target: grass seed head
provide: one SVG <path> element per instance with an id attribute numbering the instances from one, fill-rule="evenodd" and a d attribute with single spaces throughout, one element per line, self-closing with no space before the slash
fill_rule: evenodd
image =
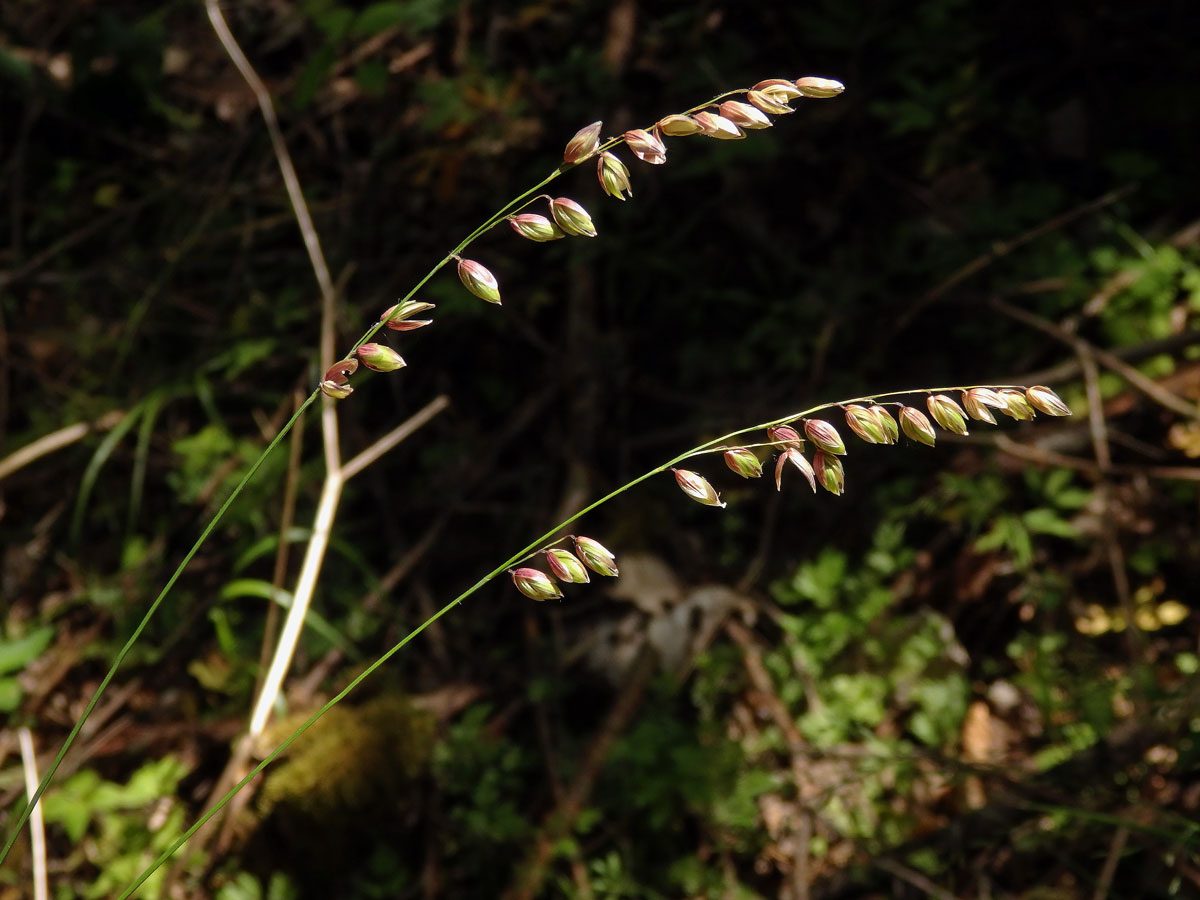
<path id="1" fill-rule="evenodd" d="M 501 303 L 497 280 L 492 272 L 481 264 L 473 260 L 465 259 L 460 259 L 458 263 L 458 274 L 464 286 L 474 295 L 486 301 L 497 304 Z"/>
<path id="2" fill-rule="evenodd" d="M 597 233 L 590 216 L 584 208 L 575 201 L 564 197 L 551 199 L 549 204 L 551 213 L 558 226 L 566 233 L 574 236 L 595 237 Z"/>
<path id="3" fill-rule="evenodd" d="M 349 384 L 343 383 L 340 384 L 333 380 L 327 379 L 320 382 L 319 386 L 321 391 L 327 396 L 334 399 L 343 399 L 349 396 L 353 392 L 353 388 Z"/>
<path id="4" fill-rule="evenodd" d="M 931 414 L 938 425 L 950 432 L 961 435 L 967 435 L 968 431 L 963 411 L 953 399 L 944 394 L 937 394 L 927 397 L 927 406 Z"/>
<path id="5" fill-rule="evenodd" d="M 746 96 L 748 101 L 761 111 L 774 115 L 784 115 L 794 112 L 793 108 L 785 102 L 779 99 L 779 95 L 751 89 Z M 795 94 L 799 97 L 799 91 Z"/>
<path id="6" fill-rule="evenodd" d="M 970 389 L 962 393 L 962 404 L 969 416 L 973 419 L 991 424 L 996 424 L 996 419 L 989 406 L 978 392 L 985 390 L 994 395 L 990 389 Z M 1003 405 L 1001 401 L 996 397 L 997 404 Z"/>
<path id="7" fill-rule="evenodd" d="M 831 79 L 810 76 L 797 79 L 795 85 L 805 97 L 823 99 L 835 97 L 844 92 L 845 88 L 841 82 Z"/>
<path id="8" fill-rule="evenodd" d="M 745 448 L 732 448 L 725 451 L 723 455 L 726 466 L 745 479 L 761 477 L 762 473 L 761 463 L 757 456 L 752 450 Z"/>
<path id="9" fill-rule="evenodd" d="M 702 132 L 703 128 L 691 115 L 673 114 L 660 119 L 654 128 L 660 133 L 667 136 L 687 136 Z"/>
<path id="10" fill-rule="evenodd" d="M 733 122 L 721 115 L 707 112 L 694 113 L 695 120 L 700 124 L 704 134 L 709 137 L 722 140 L 732 140 L 741 139 L 746 136 Z"/>
<path id="11" fill-rule="evenodd" d="M 576 554 L 587 567 L 598 574 L 609 576 L 618 576 L 614 555 L 601 544 L 593 539 L 582 536 L 572 536 Z"/>
<path id="12" fill-rule="evenodd" d="M 936 434 L 928 418 L 921 412 L 913 407 L 907 406 L 901 406 L 899 417 L 900 426 L 906 436 L 913 440 L 931 447 L 935 445 Z"/>
<path id="13" fill-rule="evenodd" d="M 792 100 L 803 96 L 801 90 L 791 80 L 775 78 L 761 81 L 753 86 L 748 93 L 757 93 L 765 96 L 776 103 L 787 103 Z M 792 111 L 789 106 L 788 111 Z"/>
<path id="14" fill-rule="evenodd" d="M 768 117 L 759 109 L 747 103 L 733 100 L 722 102 L 719 108 L 720 114 L 731 121 L 738 127 L 750 130 L 756 130 L 771 127 L 772 123 Z"/>
<path id="15" fill-rule="evenodd" d="M 814 493 L 816 489 L 816 476 L 812 466 L 800 451 L 794 447 L 790 447 L 778 456 L 775 469 L 775 479 L 777 490 L 781 490 L 782 473 L 787 463 L 793 464 L 805 477 Z"/>
<path id="16" fill-rule="evenodd" d="M 868 443 L 875 444 L 885 444 L 890 443 L 883 425 L 878 416 L 869 408 L 859 405 L 847 405 L 843 410 L 848 426 L 856 436 Z"/>
<path id="17" fill-rule="evenodd" d="M 561 549 L 552 549 L 545 551 L 546 561 L 553 575 L 561 581 L 569 583 L 589 583 L 590 579 L 587 570 L 581 561 L 569 551 Z"/>
<path id="18" fill-rule="evenodd" d="M 564 164 L 575 164 L 587 158 L 597 150 L 599 145 L 599 137 L 603 122 L 597 121 L 579 130 L 567 144 L 564 153 Z"/>
<path id="19" fill-rule="evenodd" d="M 821 419 L 806 419 L 803 426 L 805 434 L 816 447 L 828 453 L 844 456 L 846 452 L 844 444 L 836 428 L 830 423 Z"/>
<path id="20" fill-rule="evenodd" d="M 727 504 L 721 500 L 718 493 L 708 481 L 698 473 L 686 470 L 672 468 L 672 472 L 679 487 L 691 498 L 704 505 L 714 506 L 724 508 Z"/>
<path id="21" fill-rule="evenodd" d="M 606 151 L 599 158 L 597 166 L 597 175 L 605 193 L 622 201 L 626 199 L 626 194 L 631 197 L 632 193 L 628 169 L 620 159 L 610 152 Z"/>
<path id="22" fill-rule="evenodd" d="M 841 495 L 844 491 L 844 469 L 840 460 L 834 455 L 821 451 L 817 451 L 814 456 L 813 465 L 817 479 L 823 488 L 835 495 Z"/>
<path id="23" fill-rule="evenodd" d="M 1072 414 L 1070 409 L 1053 390 L 1045 386 L 1037 385 L 1026 389 L 1025 394 L 1028 403 L 1035 409 L 1048 415 L 1055 416 L 1068 416 Z"/>
<path id="24" fill-rule="evenodd" d="M 624 137 L 626 144 L 632 153 L 644 162 L 655 165 L 660 165 L 666 162 L 666 148 L 662 141 L 654 134 L 643 129 L 636 129 L 625 132 Z"/>
<path id="25" fill-rule="evenodd" d="M 895 420 L 886 407 L 878 404 L 872 404 L 869 408 L 870 412 L 875 415 L 883 430 L 887 439 L 886 444 L 895 444 L 899 437 L 899 428 Z"/>
<path id="26" fill-rule="evenodd" d="M 773 425 L 767 427 L 767 433 L 769 441 L 773 443 L 780 444 L 784 447 L 792 447 L 801 448 L 803 444 L 803 440 L 798 431 L 790 425 Z"/>
<path id="27" fill-rule="evenodd" d="M 420 320 L 411 318 L 416 314 L 435 308 L 435 304 L 410 300 L 390 307 L 384 312 L 380 319 L 389 329 L 397 331 L 410 331 L 431 324 L 432 320 Z"/>
<path id="28" fill-rule="evenodd" d="M 521 593 L 534 600 L 540 601 L 559 598 L 563 596 L 561 591 L 551 576 L 535 568 L 523 567 L 509 570 L 514 584 Z"/>
<path id="29" fill-rule="evenodd" d="M 357 348 L 356 353 L 359 360 L 367 367 L 375 371 L 384 372 L 394 371 L 406 366 L 405 362 L 398 352 L 389 347 L 375 343 L 366 343 Z"/>
<path id="30" fill-rule="evenodd" d="M 1000 389 L 997 393 L 1005 405 L 1001 408 L 1001 412 L 1019 421 L 1030 421 L 1036 416 L 1034 408 L 1027 399 L 1025 393 L 1018 389 Z"/>

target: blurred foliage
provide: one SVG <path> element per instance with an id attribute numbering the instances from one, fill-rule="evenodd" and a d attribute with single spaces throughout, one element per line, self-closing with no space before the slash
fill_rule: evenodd
<path id="1" fill-rule="evenodd" d="M 592 516 L 585 527 L 620 554 L 645 553 L 667 574 L 588 588 L 532 610 L 499 582 L 451 613 L 388 664 L 388 684 L 337 708 L 264 777 L 253 802 L 143 890 L 234 900 L 500 895 L 533 870 L 533 897 L 797 897 L 919 896 L 882 854 L 961 897 L 1199 896 L 1200 743 L 1194 682 L 1200 667 L 1200 538 L 1195 480 L 1161 477 L 1200 458 L 1200 421 L 1149 400 L 1104 363 L 1096 380 L 1113 468 L 1098 464 L 1075 338 L 1120 356 L 1180 400 L 1200 403 L 1197 53 L 1188 3 L 1023 6 L 944 1 L 780 5 L 506 2 L 259 0 L 221 7 L 273 96 L 340 293 L 339 346 L 346 346 L 486 214 L 557 166 L 562 144 L 587 121 L 615 134 L 728 89 L 774 76 L 831 75 L 849 86 L 837 101 L 809 101 L 743 142 L 672 140 L 666 166 L 632 164 L 633 200 L 608 204 L 586 166 L 555 185 L 592 211 L 599 238 L 530 245 L 500 227 L 471 248 L 503 282 L 504 308 L 478 303 L 446 272 L 423 288 L 436 325 L 394 339 L 410 366 L 394 377 L 355 376 L 356 394 L 338 407 L 343 446 L 353 454 L 441 392 L 453 407 L 348 485 L 277 738 L 437 608 L 570 507 L 717 433 L 840 397 L 935 383 L 1050 382 L 1077 413 L 1074 419 L 999 426 L 1027 457 L 997 452 L 989 425 L 936 447 L 851 448 L 844 498 L 738 483 L 717 464 L 704 470 L 731 503 L 722 514 L 686 502 L 666 477 Z M 22 809 L 23 780 L 12 729 L 28 724 L 43 755 L 59 745 L 103 670 L 189 544 L 318 375 L 319 296 L 256 106 L 196 3 L 0 1 L 0 460 L 63 427 L 96 423 L 86 436 L 0 480 L 0 821 Z M 208 805 L 252 699 L 272 606 L 286 606 L 323 474 L 312 421 L 293 473 L 281 447 L 199 553 L 110 688 L 106 722 L 45 797 L 56 896 L 114 895 Z M 642 685 L 628 666 L 643 635 L 667 632 L 683 650 Z M 28 843 L 0 867 L 0 900 L 28 894 Z M 1061 342 L 998 310 L 996 298 L 1053 324 Z M 733 596 L 712 620 L 705 592 L 720 586 Z M 284 583 L 272 579 L 279 552 L 291 551 Z M 431 531 L 434 543 L 386 578 Z M 288 489 L 298 515 L 280 528 Z"/>

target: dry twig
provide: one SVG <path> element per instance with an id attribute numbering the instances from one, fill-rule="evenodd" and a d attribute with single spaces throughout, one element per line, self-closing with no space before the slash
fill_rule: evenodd
<path id="1" fill-rule="evenodd" d="M 35 900 L 48 900 L 49 896 L 47 873 L 46 850 L 44 824 L 40 802 L 34 806 L 29 818 L 32 859 L 34 894 Z M 27 727 L 20 727 L 18 733 L 27 796 L 31 798 L 35 795 L 39 781 L 36 757 L 31 732 Z"/>
<path id="2" fill-rule="evenodd" d="M 1024 245 L 1046 234 L 1064 227 L 1072 222 L 1118 201 L 1133 191 L 1136 185 L 1125 185 L 1044 222 L 1009 241 L 996 242 L 987 253 L 982 254 L 958 269 L 943 281 L 914 302 L 898 320 L 896 331 L 902 330 L 919 314 L 954 288 Z"/>

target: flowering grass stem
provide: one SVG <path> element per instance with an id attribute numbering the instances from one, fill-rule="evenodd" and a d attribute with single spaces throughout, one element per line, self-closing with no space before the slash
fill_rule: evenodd
<path id="1" fill-rule="evenodd" d="M 19 815 L 0 852 L 0 863 L 6 858 L 27 820 L 34 805 L 44 792 L 121 665 L 191 560 L 207 540 L 226 512 L 274 449 L 291 430 L 300 417 L 321 393 L 319 389 L 311 393 L 253 463 L 209 522 L 176 568 L 116 656 L 50 765 L 25 810 Z M 233 789 L 174 845 L 121 896 L 126 897 L 205 822 L 297 737 L 363 679 L 418 634 L 460 602 L 509 567 L 527 551 L 522 552 L 486 576 L 428 620 L 390 650 L 317 713 Z M 433 276 L 483 234 L 537 200 L 546 186 L 585 160 L 574 163 L 564 163 L 539 182 L 514 198 L 486 219 L 440 260 L 398 301 L 399 305 L 411 300 Z M 650 472 L 581 511 L 563 526 L 646 478 L 665 470 L 665 466 Z M 385 323 L 381 320 L 372 325 L 351 347 L 344 358 L 352 359 L 355 351 L 378 333 Z M 725 92 L 687 111 L 692 113 L 710 106 L 729 96 L 745 93 L 744 88 Z M 585 159 L 625 142 L 624 135 L 608 140 Z M 328 299 L 331 292 L 325 278 L 322 282 L 323 295 Z M 312 252 L 310 229 L 305 229 L 306 247 Z"/>
<path id="2" fill-rule="evenodd" d="M 244 777 L 178 838 L 120 894 L 117 900 L 125 900 L 239 792 L 291 746 L 294 741 L 414 639 L 468 598 L 514 566 L 563 539 L 563 531 L 588 513 L 618 497 L 637 485 L 692 457 L 724 448 L 725 443 L 741 435 L 794 421 L 830 409 L 853 403 L 876 401 L 886 398 L 938 392 L 969 390 L 976 387 L 997 387 L 993 385 L 968 385 L 904 390 L 872 394 L 847 400 L 827 403 L 769 421 L 737 429 L 692 448 L 649 470 L 582 508 L 515 553 L 435 612 L 369 665 L 269 753 Z"/>

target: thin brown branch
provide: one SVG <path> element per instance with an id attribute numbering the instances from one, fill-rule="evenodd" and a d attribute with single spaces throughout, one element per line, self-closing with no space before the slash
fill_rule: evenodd
<path id="1" fill-rule="evenodd" d="M 1093 318 L 1099 315 L 1112 299 L 1122 291 L 1136 283 L 1145 273 L 1139 266 L 1133 266 L 1119 271 L 1110 276 L 1085 304 L 1078 313 L 1063 322 L 1064 328 L 1071 332 L 1076 329 L 1083 318 Z M 1200 236 L 1200 220 L 1191 223 L 1170 237 L 1167 243 L 1172 246 L 1181 249 L 1195 243 Z"/>
<path id="2" fill-rule="evenodd" d="M 989 439 L 999 450 L 1018 459 L 1050 466 L 1057 466 L 1095 474 L 1103 474 L 1101 467 L 1093 460 L 1064 454 L 1019 442 L 1000 434 Z M 1200 467 L 1173 466 L 1148 466 L 1112 464 L 1107 471 L 1113 474 L 1147 477 L 1166 480 L 1200 481 Z"/>
<path id="3" fill-rule="evenodd" d="M 647 641 L 643 641 L 627 673 L 619 695 L 590 745 L 575 778 L 563 793 L 561 800 L 545 818 L 543 825 L 525 862 L 519 867 L 514 883 L 505 895 L 506 900 L 532 900 L 539 892 L 555 847 L 564 835 L 568 834 L 584 807 L 618 737 L 628 726 L 658 663 L 657 654 Z"/>
<path id="4" fill-rule="evenodd" d="M 335 288 L 298 178 L 283 136 L 269 91 L 252 66 L 226 23 L 217 0 L 206 0 L 205 5 L 209 18 L 221 44 L 255 96 L 267 129 L 275 156 L 322 295 L 323 302 L 332 308 L 335 298 Z M 327 347 L 324 333 L 322 339 L 322 369 L 333 363 L 332 334 Z"/>
<path id="5" fill-rule="evenodd" d="M 0 271 L 0 290 L 5 289 L 34 272 L 61 253 L 99 232 L 109 229 L 115 220 L 133 214 L 162 195 L 165 190 L 141 197 L 125 206 L 116 208 L 96 217 L 83 226 L 32 257 L 16 269 L 9 271 Z"/>
<path id="6" fill-rule="evenodd" d="M 108 413 L 91 423 L 83 422 L 64 427 L 41 437 L 15 451 L 0 461 L 0 481 L 42 457 L 71 445 L 94 431 L 105 431 L 111 429 L 124 419 L 125 411 L 116 410 Z"/>
<path id="7" fill-rule="evenodd" d="M 290 558 L 290 543 L 286 537 L 293 526 L 296 496 L 298 491 L 301 454 L 303 443 L 304 418 L 300 418 L 293 430 L 289 442 L 289 455 L 278 534 L 278 542 L 271 584 L 273 598 L 282 590 Z M 271 648 L 275 641 L 278 629 L 279 607 L 277 603 L 267 603 L 267 612 L 260 652 L 258 671 L 252 693 L 256 694 L 261 688 L 261 682 L 270 660 Z M 293 393 L 294 410 L 303 403 L 304 395 L 298 390 Z"/>
<path id="8" fill-rule="evenodd" d="M 1162 406 L 1189 418 L 1200 418 L 1200 408 L 1171 393 L 1133 367 L 1114 355 L 1094 346 L 1085 340 L 1064 330 L 1053 322 L 1026 310 L 1013 306 L 998 298 L 993 298 L 991 303 L 994 308 L 1010 317 L 1046 334 L 1078 351 L 1082 349 L 1093 357 L 1099 363 L 1121 376 L 1132 386 Z"/>
<path id="9" fill-rule="evenodd" d="M 331 277 L 321 244 L 277 118 L 270 93 L 245 55 L 228 26 L 216 0 L 205 0 L 206 10 L 218 39 L 254 95 L 263 118 L 292 209 L 321 292 L 322 302 L 320 349 L 320 368 L 325 371 L 334 362 L 335 320 L 337 290 Z M 335 473 L 340 463 L 335 405 L 329 397 L 322 397 L 322 437 L 327 469 Z"/>
<path id="10" fill-rule="evenodd" d="M 1128 828 L 1122 825 L 1115 829 L 1104 864 L 1101 870 L 1091 900 L 1104 900 L 1108 895 L 1119 862 L 1130 833 Z"/>
<path id="11" fill-rule="evenodd" d="M 1111 468 L 1111 452 L 1108 440 L 1107 425 L 1099 383 L 1099 372 L 1094 358 L 1088 346 L 1082 342 L 1078 342 L 1075 347 L 1083 375 L 1088 406 L 1088 427 L 1097 464 L 1102 472 Z"/>
<path id="12" fill-rule="evenodd" d="M 1097 492 L 1101 513 L 1101 529 L 1115 592 L 1127 621 L 1126 639 L 1131 658 L 1136 658 L 1144 651 L 1145 637 L 1137 624 L 1123 552 L 1111 512 L 1112 492 L 1108 478 L 1103 476 Z M 1099 382 L 1099 374 L 1092 348 L 1082 339 L 1074 339 L 1073 344 L 1083 373 L 1089 412 L 1088 423 L 1095 459 L 1101 473 L 1111 472 L 1112 463 L 1104 405 Z"/>
<path id="13" fill-rule="evenodd" d="M 900 879 L 925 894 L 938 900 L 960 900 L 956 895 L 940 887 L 925 875 L 902 864 L 895 860 L 888 857 L 879 857 L 872 860 L 874 866 Z"/>
<path id="14" fill-rule="evenodd" d="M 343 465 L 341 473 L 344 480 L 348 480 L 376 461 L 449 406 L 451 400 L 445 395 L 439 395 L 404 422 L 380 438 Z"/>
<path id="15" fill-rule="evenodd" d="M 34 807 L 29 818 L 34 894 L 35 900 L 48 900 L 49 896 L 47 872 L 45 831 L 40 800 Z M 20 727 L 18 734 L 26 792 L 30 798 L 35 795 L 39 781 L 36 755 L 30 730 L 26 727 Z"/>
<path id="16" fill-rule="evenodd" d="M 741 651 L 743 665 L 761 703 L 765 704 L 769 714 L 782 735 L 789 750 L 790 765 L 797 793 L 803 803 L 811 795 L 811 786 L 805 774 L 809 747 L 799 730 L 792 715 L 779 695 L 762 659 L 761 653 L 751 632 L 735 619 L 728 619 L 724 626 L 726 632 Z M 803 808 L 793 839 L 792 880 L 792 900 L 808 900 L 810 881 L 808 847 L 811 836 L 810 810 Z"/>
<path id="17" fill-rule="evenodd" d="M 982 254 L 956 270 L 948 277 L 913 303 L 898 321 L 896 330 L 902 330 L 919 314 L 946 294 L 964 282 L 1026 244 L 1116 202 L 1131 193 L 1137 186 L 1130 184 L 1112 191 L 1045 221 L 1009 241 L 996 242 L 987 253 Z"/>
<path id="18" fill-rule="evenodd" d="M 1191 330 L 1138 344 L 1111 350 L 1111 355 L 1124 362 L 1133 364 L 1163 353 L 1171 354 L 1200 343 L 1200 330 Z M 1006 380 L 1016 384 L 1052 384 L 1065 382 L 1080 376 L 1081 372 L 1079 361 L 1075 358 L 1044 369 L 1014 377 Z"/>

